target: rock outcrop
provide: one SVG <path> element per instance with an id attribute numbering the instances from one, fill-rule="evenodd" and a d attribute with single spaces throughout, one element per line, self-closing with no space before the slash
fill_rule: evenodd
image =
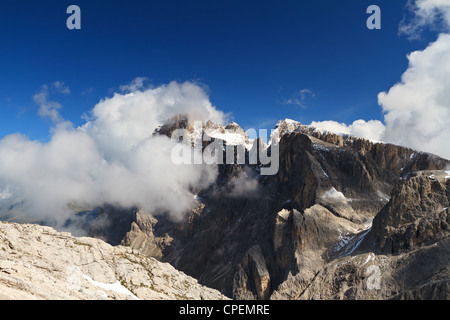
<path id="1" fill-rule="evenodd" d="M 450 235 L 448 207 L 450 198 L 450 179 L 444 171 L 423 171 L 412 173 L 397 183 L 393 191 L 391 199 L 374 219 L 372 227 L 366 230 L 341 236 L 339 241 L 330 247 L 326 254 L 327 260 L 306 286 L 302 288 L 295 277 L 288 278 L 271 297 L 274 298 L 321 299 L 441 299 L 446 300 L 450 299 Z M 300 288 L 297 292 L 291 288 Z"/>
<path id="2" fill-rule="evenodd" d="M 170 265 L 142 255 L 128 247 L 120 246 L 112 246 L 98 239 L 82 237 L 76 238 L 67 233 L 56 232 L 53 228 L 35 225 L 0 222 L 0 299 L 84 299 L 224 299 L 225 297 L 215 290 L 199 285 L 196 280 L 176 270 Z"/>
<path id="3" fill-rule="evenodd" d="M 370 249 L 387 254 L 398 254 L 436 243 L 450 235 L 450 217 L 449 213 L 450 199 L 450 179 L 446 178 L 446 173 L 442 171 L 420 171 L 411 173 L 404 177 L 393 190 L 390 202 L 375 217 L 372 228 L 364 244 Z"/>

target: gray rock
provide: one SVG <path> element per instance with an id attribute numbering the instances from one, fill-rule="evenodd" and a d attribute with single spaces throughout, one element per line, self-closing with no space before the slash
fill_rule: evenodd
<path id="1" fill-rule="evenodd" d="M 56 232 L 53 228 L 27 224 L 16 224 L 1 222 L 0 227 L 0 299 L 83 299 L 226 299 L 218 291 L 199 285 L 196 280 L 176 270 L 170 265 L 142 255 L 128 247 L 118 246 L 114 247 L 98 239 L 88 238 L 76 238 L 67 233 Z"/>

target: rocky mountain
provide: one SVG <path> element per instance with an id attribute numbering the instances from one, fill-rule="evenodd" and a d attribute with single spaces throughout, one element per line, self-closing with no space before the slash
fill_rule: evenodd
<path id="1" fill-rule="evenodd" d="M 324 131 L 288 119 L 277 122 L 270 145 L 260 140 L 251 140 L 238 124 L 232 123 L 225 127 L 208 121 L 196 127 L 187 117 L 181 115 L 156 130 L 155 134 L 171 136 L 176 129 L 187 129 L 192 143 L 202 132 L 214 139 L 224 140 L 227 145 L 244 145 L 247 161 L 253 148 L 263 149 L 271 152 L 275 142 L 279 147 L 279 171 L 274 175 L 261 175 L 262 163 L 230 164 L 219 164 L 217 181 L 205 190 L 196 190 L 197 207 L 186 213 L 183 221 L 171 221 L 163 212 L 148 212 L 140 208 L 121 208 L 106 204 L 77 216 L 69 224 L 85 230 L 89 236 L 99 238 L 120 249 L 128 248 L 156 264 L 156 260 L 170 265 L 197 280 L 201 285 L 218 290 L 225 296 L 234 299 L 450 299 L 449 228 L 450 171 L 450 162 L 437 156 L 398 146 Z M 209 142 L 203 142 L 204 149 Z"/>

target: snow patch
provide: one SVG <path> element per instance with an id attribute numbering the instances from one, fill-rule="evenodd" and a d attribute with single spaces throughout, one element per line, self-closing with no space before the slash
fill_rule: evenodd
<path id="1" fill-rule="evenodd" d="M 213 138 L 219 139 L 225 141 L 227 144 L 232 145 L 241 145 L 245 144 L 245 138 L 242 134 L 236 133 L 227 132 L 225 133 L 221 133 L 217 131 L 208 131 L 208 134 Z"/>
<path id="2" fill-rule="evenodd" d="M 255 139 L 248 139 L 243 133 L 237 132 L 228 131 L 226 128 L 224 133 L 221 130 L 217 129 L 216 130 L 206 129 L 205 132 L 208 135 L 212 138 L 217 139 L 224 141 L 227 145 L 231 145 L 236 146 L 243 145 L 247 150 L 251 150 L 253 146 L 253 143 Z"/>
<path id="3" fill-rule="evenodd" d="M 353 236 L 351 236 L 347 234 L 344 236 L 343 237 L 340 229 L 339 231 L 340 233 L 338 242 L 337 243 L 335 246 L 334 251 L 339 251 L 346 246 L 352 237 Z"/>
<path id="4" fill-rule="evenodd" d="M 286 119 L 278 121 L 270 136 L 268 143 L 269 147 L 271 144 L 273 136 L 277 137 L 277 141 L 279 142 L 280 141 L 282 136 L 286 134 L 289 134 L 295 131 L 301 126 L 303 126 L 300 122 L 290 119 Z"/>
<path id="5" fill-rule="evenodd" d="M 370 228 L 363 232 L 359 234 L 355 235 L 351 235 L 339 236 L 339 240 L 335 246 L 333 251 L 340 253 L 339 257 L 344 257 L 352 254 L 359 246 L 365 237 L 370 231 L 371 227 Z"/>
<path id="6" fill-rule="evenodd" d="M 92 284 L 107 291 L 113 291 L 122 294 L 128 295 L 137 300 L 141 300 L 131 292 L 118 281 L 112 284 L 107 284 L 95 281 L 90 277 L 84 274 L 82 274 L 83 278 L 84 278 Z M 103 293 L 102 296 L 104 296 Z"/>
<path id="7" fill-rule="evenodd" d="M 362 265 L 364 265 L 368 263 L 372 258 L 373 256 L 374 258 L 374 254 L 372 252 L 368 254 L 368 256 L 366 260 Z"/>
<path id="8" fill-rule="evenodd" d="M 312 147 L 317 150 L 328 152 L 330 151 L 330 148 L 328 148 L 322 145 L 314 143 L 312 143 Z"/>
<path id="9" fill-rule="evenodd" d="M 381 200 L 384 201 L 389 202 L 390 200 L 390 196 L 386 194 L 379 190 L 377 190 L 377 193 Z"/>
<path id="10" fill-rule="evenodd" d="M 301 123 L 297 121 L 287 118 L 283 121 L 285 122 L 292 125 L 300 125 Z"/>
<path id="11" fill-rule="evenodd" d="M 331 189 L 326 192 L 322 195 L 323 198 L 341 200 L 346 201 L 348 200 L 344 195 L 343 193 L 338 191 L 333 187 Z"/>
<path id="12" fill-rule="evenodd" d="M 352 249 L 346 254 L 348 255 L 352 254 L 359 246 L 360 245 L 362 241 L 369 232 L 372 229 L 370 228 L 365 232 L 360 235 L 355 237 L 354 241 L 351 242 L 353 242 L 349 247 L 349 249 Z"/>
<path id="13" fill-rule="evenodd" d="M 327 175 L 327 174 L 324 170 L 322 166 L 320 164 L 320 167 L 324 176 L 328 178 L 330 177 Z"/>

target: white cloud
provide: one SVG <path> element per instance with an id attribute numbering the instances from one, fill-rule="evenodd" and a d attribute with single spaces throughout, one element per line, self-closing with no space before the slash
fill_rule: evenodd
<path id="1" fill-rule="evenodd" d="M 307 108 L 306 102 L 308 98 L 313 98 L 315 97 L 315 93 L 311 90 L 306 88 L 307 89 L 303 89 L 296 92 L 290 97 L 281 101 L 282 104 L 289 105 L 295 105 L 305 109 Z"/>
<path id="2" fill-rule="evenodd" d="M 69 87 L 64 84 L 66 83 L 59 81 L 54 81 L 56 82 L 52 83 L 52 87 L 58 92 L 64 94 L 70 94 L 71 92 Z"/>
<path id="3" fill-rule="evenodd" d="M 0 140 L 0 212 L 24 200 L 23 204 L 16 209 L 36 219 L 50 219 L 61 225 L 71 213 L 67 206 L 70 202 L 88 203 L 95 205 L 105 202 L 127 206 L 141 206 L 152 212 L 166 213 L 175 218 L 180 218 L 188 210 L 195 206 L 194 189 L 205 187 L 215 180 L 218 167 L 206 165 L 175 165 L 171 160 L 171 152 L 175 142 L 164 136 L 152 136 L 154 129 L 172 115 L 180 112 L 203 119 L 214 118 L 221 121 L 223 114 L 212 106 L 208 98 L 201 88 L 189 82 L 183 83 L 173 82 L 154 89 L 139 91 L 124 95 L 118 94 L 99 102 L 92 111 L 92 118 L 82 127 L 74 128 L 72 124 L 64 121 L 55 108 L 48 107 L 49 117 L 59 121 L 52 130 L 52 139 L 47 143 L 32 141 L 20 134 L 9 135 Z M 44 87 L 33 99 L 42 106 L 48 106 L 48 85 Z"/>
<path id="4" fill-rule="evenodd" d="M 450 114 L 450 2 L 446 0 L 418 0 L 410 3 L 410 7 L 413 11 L 414 17 L 410 23 L 401 25 L 401 32 L 408 34 L 418 33 L 425 27 L 435 28 L 438 26 L 440 30 L 447 33 L 441 33 L 436 41 L 430 44 L 424 50 L 412 52 L 408 56 L 409 64 L 408 68 L 402 76 L 400 82 L 396 84 L 387 92 L 380 93 L 377 100 L 385 113 L 386 132 L 384 137 L 386 141 L 433 153 L 450 159 L 450 128 L 449 124 Z"/>
<path id="5" fill-rule="evenodd" d="M 188 82 L 180 83 L 171 81 L 171 83 L 142 91 L 137 91 L 127 94 L 116 94 L 111 98 L 106 98 L 98 103 L 91 112 L 92 120 L 87 122 L 83 127 L 98 143 L 107 158 L 116 158 L 125 153 L 153 134 L 155 128 L 177 114 L 187 114 L 192 121 L 199 121 L 210 120 L 223 124 L 225 115 L 213 106 L 203 89 L 194 83 Z"/>
<path id="6" fill-rule="evenodd" d="M 44 84 L 41 88 L 39 92 L 38 92 L 33 96 L 33 100 L 39 107 L 38 111 L 38 115 L 43 118 L 49 118 L 52 122 L 57 123 L 62 121 L 63 119 L 58 111 L 62 108 L 61 104 L 55 101 L 48 101 L 49 93 L 49 88 L 47 84 Z"/>
<path id="7" fill-rule="evenodd" d="M 384 137 L 386 141 L 395 143 L 437 154 L 450 159 L 450 76 L 450 34 L 441 34 L 437 41 L 429 45 L 425 50 L 413 52 L 408 56 L 409 62 L 409 67 L 402 77 L 401 82 L 395 85 L 387 92 L 380 93 L 378 97 L 379 103 L 385 113 L 386 132 Z"/>
<path id="8" fill-rule="evenodd" d="M 81 92 L 81 95 L 87 95 L 91 94 L 94 90 L 93 88 L 88 88 L 84 90 Z"/>
<path id="9" fill-rule="evenodd" d="M 426 28 L 438 29 L 442 32 L 450 32 L 450 2 L 447 0 L 418 0 L 414 1 L 410 0 L 407 5 L 408 8 L 412 15 L 411 19 L 404 19 L 400 24 L 399 33 L 413 39 L 420 38 L 420 33 Z"/>
<path id="10" fill-rule="evenodd" d="M 134 92 L 140 90 L 144 88 L 144 82 L 148 80 L 148 78 L 144 77 L 136 77 L 135 79 L 128 84 L 126 85 L 121 85 L 118 89 L 122 92 Z"/>
<path id="11" fill-rule="evenodd" d="M 371 120 L 366 122 L 365 120 L 355 120 L 352 124 L 348 125 L 344 123 L 340 123 L 335 121 L 328 121 L 312 122 L 311 125 L 320 129 L 341 134 L 346 134 L 363 138 L 370 139 L 378 141 L 382 141 L 384 136 L 385 126 L 381 121 L 377 120 Z"/>

